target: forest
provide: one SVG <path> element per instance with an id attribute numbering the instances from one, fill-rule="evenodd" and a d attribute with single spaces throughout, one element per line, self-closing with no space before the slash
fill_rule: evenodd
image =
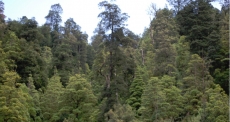
<path id="1" fill-rule="evenodd" d="M 88 44 L 88 35 L 81 31 L 81 27 L 71 18 L 65 21 L 63 26 L 61 25 L 62 21 L 62 12 L 64 11 L 59 3 L 52 5 L 50 9 L 45 17 L 46 21 L 41 27 L 35 19 L 23 16 L 18 20 L 5 20 L 4 9 L 4 3 L 0 0 L 0 122 L 229 122 L 229 116 L 229 6 L 229 0 L 223 0 L 221 3 L 221 10 L 216 8 L 211 4 L 212 0 L 167 0 L 171 7 L 170 9 L 167 7 L 159 9 L 153 2 L 150 6 L 150 12 L 153 18 L 141 36 L 135 34 L 125 26 L 130 16 L 121 10 L 114 0 L 112 1 L 103 1 L 96 5 L 102 12 L 97 14 L 100 20 L 95 28 L 94 34 L 91 38 L 92 42 Z"/>

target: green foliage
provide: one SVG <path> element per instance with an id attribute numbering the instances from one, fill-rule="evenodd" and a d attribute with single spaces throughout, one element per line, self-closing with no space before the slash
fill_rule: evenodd
<path id="1" fill-rule="evenodd" d="M 166 8 L 157 11 L 154 18 L 151 23 L 152 35 L 153 42 L 154 48 L 154 54 L 155 52 L 154 59 L 154 71 L 153 69 L 154 76 L 172 75 L 171 76 L 175 75 L 176 70 L 175 63 L 176 51 L 174 47 L 171 45 L 174 43 L 178 40 L 178 36 L 177 27 L 175 20 L 174 20 L 172 11 L 171 11 Z"/>
<path id="2" fill-rule="evenodd" d="M 29 110 L 31 120 L 30 121 L 40 122 L 42 121 L 41 118 L 42 118 L 40 106 L 40 95 L 38 91 L 36 90 L 34 85 L 32 76 L 30 75 L 28 78 L 28 84 L 27 82 L 28 92 L 32 100 L 31 101 L 31 106 Z"/>
<path id="3" fill-rule="evenodd" d="M 14 32 L 8 30 L 5 36 L 3 46 L 4 44 L 4 53 L 5 51 L 7 55 L 8 67 L 11 70 L 16 70 L 19 75 L 20 75 L 22 84 L 23 83 L 27 83 L 27 78 L 31 73 L 35 81 L 35 85 L 37 89 L 43 87 L 41 86 L 46 86 L 47 82 L 47 75 L 44 73 L 46 69 L 44 68 L 46 67 L 42 57 L 41 56 L 41 48 L 37 43 L 32 41 L 28 42 L 24 39 L 18 39 Z"/>
<path id="4" fill-rule="evenodd" d="M 167 0 L 173 7 L 171 11 L 167 8 L 157 9 L 152 6 L 154 16 L 149 27 L 145 29 L 141 38 L 130 30 L 125 28 L 125 23 L 129 17 L 126 13 L 122 13 L 120 8 L 112 1 L 102 1 L 97 5 L 103 10 L 98 16 L 100 20 L 92 38 L 92 43 L 88 44 L 88 35 L 82 32 L 80 26 L 71 18 L 66 20 L 63 27 L 60 25 L 62 21 L 61 15 L 63 11 L 60 4 L 53 4 L 46 18 L 46 23 L 40 27 L 34 17 L 30 19 L 24 16 L 18 20 L 8 20 L 5 24 L 4 3 L 0 0 L 0 121 L 5 122 L 105 122 L 134 122 L 138 121 L 147 122 L 162 122 L 183 121 L 195 122 L 199 121 L 206 122 L 223 122 L 228 121 L 229 109 L 228 99 L 229 83 L 229 4 L 227 0 L 222 3 L 221 12 L 211 5 L 211 1 L 197 0 L 190 1 L 186 0 Z"/>
<path id="5" fill-rule="evenodd" d="M 206 111 L 207 114 L 206 119 L 205 121 L 207 122 L 216 121 L 214 122 L 221 121 L 225 121 L 227 122 L 229 119 L 229 100 L 228 96 L 224 93 L 223 89 L 218 85 L 214 85 L 214 86 L 206 91 L 206 95 L 208 96 L 208 101 Z"/>
<path id="6" fill-rule="evenodd" d="M 143 92 L 141 99 L 142 100 L 141 103 L 142 105 L 140 109 L 139 110 L 142 116 L 141 116 L 143 121 L 146 122 L 148 122 L 156 120 L 162 120 L 164 115 L 163 110 L 164 109 L 163 106 L 166 105 L 165 101 L 166 97 L 164 91 L 163 93 L 163 88 L 161 80 L 156 77 L 151 77 L 147 84 L 146 85 Z"/>
<path id="7" fill-rule="evenodd" d="M 119 104 L 115 104 L 114 106 L 114 110 L 110 109 L 106 114 L 105 112 L 105 121 L 108 122 L 136 122 L 137 120 L 135 118 L 135 114 L 132 110 L 132 107 L 126 104 L 120 105 L 122 104 L 117 103 Z"/>
<path id="8" fill-rule="evenodd" d="M 2 47 L 2 43 L 0 40 L 0 53 L 1 57 L 0 58 L 0 83 L 2 83 L 2 74 L 4 74 L 7 70 L 8 68 L 6 62 L 7 64 L 6 60 L 6 56 L 7 56 Z"/>
<path id="9" fill-rule="evenodd" d="M 105 121 L 101 118 L 104 118 L 104 113 L 108 112 L 112 108 L 114 104 L 120 101 L 124 102 L 128 97 L 128 91 L 130 84 L 133 79 L 135 66 L 134 56 L 132 47 L 135 47 L 135 43 L 134 38 L 136 38 L 132 32 L 125 29 L 125 22 L 128 18 L 128 15 L 126 13 L 122 13 L 119 7 L 115 4 L 107 1 L 103 1 L 98 4 L 100 8 L 103 8 L 103 11 L 97 16 L 101 19 L 98 25 L 97 35 L 94 37 L 95 41 L 93 45 L 98 54 L 95 58 L 94 63 L 92 70 L 93 72 L 93 76 L 98 83 L 95 83 L 97 88 L 102 88 L 97 91 L 101 92 L 100 95 L 101 95 L 99 99 L 102 101 L 103 99 L 105 100 L 103 108 L 100 115 L 100 121 Z"/>
<path id="10" fill-rule="evenodd" d="M 92 121 L 90 122 L 96 121 L 97 114 L 98 112 L 96 108 L 96 105 L 97 101 L 95 96 L 92 91 L 90 83 L 87 81 L 86 80 L 83 76 L 77 74 L 74 76 L 70 77 L 68 84 L 61 98 L 62 101 L 61 102 L 62 107 L 59 112 L 59 119 L 64 120 L 64 118 L 82 122 L 83 121 Z"/>
<path id="11" fill-rule="evenodd" d="M 63 87 L 60 81 L 60 77 L 57 72 L 56 72 L 53 77 L 51 77 L 49 81 L 46 89 L 43 94 L 41 94 L 40 102 L 41 110 L 43 117 L 43 121 L 51 121 L 56 120 L 56 119 L 58 116 L 58 111 L 60 110 L 61 106 L 60 101 L 61 103 L 61 95 L 64 91 Z"/>
<path id="12" fill-rule="evenodd" d="M 213 79 L 209 73 L 207 66 L 207 65 L 204 60 L 197 55 L 198 54 L 193 54 L 188 64 L 188 69 L 186 71 L 186 75 L 183 79 L 184 83 L 184 88 L 187 89 L 191 88 L 195 88 L 204 93 L 205 89 L 208 88 L 213 81 Z"/>
<path id="13" fill-rule="evenodd" d="M 170 77 L 170 76 L 165 75 L 160 79 L 162 80 L 162 84 L 164 88 L 163 91 L 164 92 L 166 97 L 165 102 L 168 104 L 164 106 L 165 108 L 164 112 L 165 116 L 164 118 L 168 119 L 172 121 L 178 118 L 179 116 L 182 112 L 184 108 L 183 101 L 184 103 L 183 98 L 183 96 L 181 94 L 181 90 L 177 87 L 176 86 L 176 81 L 174 77 Z"/>
<path id="14" fill-rule="evenodd" d="M 0 106 L 1 104 L 0 113 L 0 121 L 12 121 L 25 122 L 29 122 L 30 120 L 30 115 L 29 111 L 31 102 L 31 97 L 29 96 L 27 87 L 23 84 L 17 83 L 20 78 L 18 74 L 15 72 L 5 72 L 3 75 L 3 85 L 0 86 Z"/>
<path id="15" fill-rule="evenodd" d="M 177 76 L 180 81 L 185 75 L 185 72 L 183 72 L 187 69 L 189 60 L 190 58 L 189 45 L 186 41 L 185 43 L 185 39 L 186 37 L 185 36 L 181 36 L 177 43 L 176 44 L 177 55 L 176 58 L 176 68 L 178 69 L 179 75 L 180 76 Z"/>
<path id="16" fill-rule="evenodd" d="M 175 86 L 176 82 L 175 78 L 170 76 L 165 75 L 160 79 L 156 77 L 153 77 L 149 80 L 147 85 L 146 85 L 142 95 L 142 105 L 140 109 L 138 110 L 141 112 L 142 116 L 142 120 L 147 121 L 145 122 L 154 121 L 174 121 L 179 119 L 180 115 L 183 111 L 184 107 L 184 100 L 182 95 L 181 94 L 181 90 Z"/>
<path id="17" fill-rule="evenodd" d="M 218 30 L 218 23 L 215 18 L 217 13 L 216 11 L 210 3 L 212 1 L 195 0 L 186 5 L 182 10 L 178 12 L 177 19 L 177 21 L 180 26 L 180 34 L 186 36 L 186 40 L 191 43 L 190 44 L 190 48 L 192 53 L 195 53 L 200 55 L 198 56 L 212 58 L 213 54 L 214 54 L 219 50 L 220 44 Z"/>
<path id="18" fill-rule="evenodd" d="M 190 121 L 194 121 L 194 116 L 198 116 L 200 107 L 201 107 L 201 101 L 200 101 L 202 94 L 200 91 L 195 88 L 192 89 L 186 92 L 183 96 L 184 96 L 184 100 L 185 106 L 183 112 L 180 117 L 181 117 L 182 120 Z"/>
<path id="19" fill-rule="evenodd" d="M 133 111 L 139 111 L 138 110 L 141 106 L 141 98 L 143 91 L 144 87 L 144 83 L 143 79 L 141 75 L 140 68 L 137 68 L 136 70 L 135 77 L 132 83 L 131 84 L 129 91 L 130 95 L 131 96 L 127 99 L 127 103 L 133 108 Z M 138 116 L 138 113 L 136 112 L 137 114 Z"/>

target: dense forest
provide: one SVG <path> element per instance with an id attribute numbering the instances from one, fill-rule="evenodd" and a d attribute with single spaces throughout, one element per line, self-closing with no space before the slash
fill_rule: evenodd
<path id="1" fill-rule="evenodd" d="M 24 16 L 17 20 L 5 20 L 4 9 L 4 3 L 0 0 L 0 121 L 3 122 L 228 122 L 229 118 L 229 0 L 224 0 L 221 4 L 222 6 L 220 10 L 212 6 L 211 0 L 167 0 L 171 7 L 167 7 L 159 9 L 155 4 L 150 4 L 150 12 L 153 18 L 150 23 L 141 36 L 135 34 L 130 30 L 126 28 L 126 23 L 130 17 L 127 13 L 123 13 L 115 1 L 103 1 L 97 4 L 102 13 L 98 13 L 99 22 L 91 38 L 92 42 L 88 44 L 88 35 L 82 32 L 80 26 L 71 18 L 67 19 L 62 26 L 62 14 L 63 10 L 60 4 L 53 4 L 47 13 L 46 22 L 40 27 L 35 19 Z"/>

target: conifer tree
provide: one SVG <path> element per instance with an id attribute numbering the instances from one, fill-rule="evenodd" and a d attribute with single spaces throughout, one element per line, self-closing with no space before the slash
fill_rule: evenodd
<path id="1" fill-rule="evenodd" d="M 173 15 L 172 11 L 171 11 L 166 8 L 157 11 L 155 17 L 152 21 L 151 26 L 152 31 L 153 29 L 152 35 L 153 39 L 154 51 L 155 55 L 154 56 L 154 76 L 172 75 L 171 76 L 175 75 L 176 70 L 175 63 L 175 59 L 176 53 L 175 48 L 171 45 L 174 43 L 178 40 L 178 35 L 176 23 L 173 17 Z"/>
<path id="2" fill-rule="evenodd" d="M 175 79 L 175 77 L 172 77 L 165 75 L 161 78 L 163 88 L 163 92 L 164 92 L 166 97 L 165 101 L 167 104 L 168 105 L 164 105 L 165 109 L 164 111 L 166 120 L 175 121 L 179 116 L 182 112 L 184 108 L 183 100 L 183 96 L 181 94 L 182 89 L 181 91 L 177 86 L 177 83 Z"/>
<path id="3" fill-rule="evenodd" d="M 143 93 L 141 99 L 141 105 L 142 105 L 139 111 L 141 114 L 141 119 L 146 122 L 157 121 L 163 120 L 163 119 L 165 115 L 163 106 L 166 106 L 167 104 L 165 101 L 166 97 L 164 91 L 163 93 L 163 88 L 161 80 L 156 77 L 151 77 L 147 84 L 145 85 Z"/>
<path id="4" fill-rule="evenodd" d="M 31 73 L 28 78 L 28 84 L 27 82 L 28 92 L 31 98 L 31 107 L 29 111 L 31 120 L 30 121 L 40 122 L 42 121 L 41 117 L 42 119 L 42 115 L 40 107 L 40 95 L 39 93 L 35 88 L 33 81 L 33 76 L 32 78 Z"/>
<path id="5" fill-rule="evenodd" d="M 203 59 L 198 56 L 200 55 L 194 54 L 193 54 L 188 64 L 188 69 L 186 71 L 186 75 L 183 79 L 184 83 L 184 88 L 187 89 L 192 88 L 192 87 L 197 89 L 203 93 L 204 93 L 205 89 L 208 88 L 213 81 L 213 79 L 209 73 L 207 66 L 207 65 Z"/>
<path id="6" fill-rule="evenodd" d="M 134 74 L 133 70 L 135 66 L 134 65 L 133 56 L 128 53 L 125 53 L 125 49 L 122 49 L 129 45 L 127 45 L 126 41 L 128 42 L 131 40 L 126 38 L 125 31 L 124 26 L 125 28 L 125 22 L 128 18 L 128 15 L 126 13 L 122 13 L 119 7 L 115 4 L 111 2 L 111 3 L 107 1 L 103 1 L 98 4 L 101 9 L 102 7 L 103 11 L 97 16 L 101 19 L 98 25 L 100 30 L 100 32 L 104 32 L 101 36 L 103 37 L 101 49 L 105 57 L 101 57 L 103 55 L 99 55 L 99 57 L 96 57 L 95 60 L 99 60 L 100 57 L 103 60 L 103 63 L 95 64 L 95 66 L 99 66 L 96 70 L 97 77 L 103 78 L 104 83 L 101 96 L 103 101 L 103 98 L 107 98 L 106 101 L 106 106 L 102 112 L 103 114 L 100 115 L 102 115 L 110 110 L 110 109 L 114 107 L 112 106 L 120 100 L 118 99 L 124 98 L 128 96 L 128 88 Z M 101 119 L 105 117 L 100 117 Z M 105 120 L 100 120 L 103 121 Z"/>
<path id="7" fill-rule="evenodd" d="M 177 19 L 177 21 L 180 26 L 180 35 L 184 35 L 186 36 L 186 40 L 190 43 L 190 51 L 197 54 L 202 57 L 202 58 L 207 57 L 210 59 L 214 60 L 213 54 L 217 54 L 216 53 L 220 48 L 219 34 L 218 27 L 218 22 L 216 18 L 218 13 L 211 4 L 211 1 L 197 0 L 193 1 L 192 1 L 188 4 L 182 10 L 178 12 Z"/>
<path id="8" fill-rule="evenodd" d="M 53 78 L 52 76 L 49 81 L 46 89 L 43 94 L 41 94 L 40 102 L 42 114 L 43 116 L 43 121 L 47 122 L 50 121 L 57 121 L 59 119 L 58 112 L 60 110 L 61 106 L 60 102 L 61 100 L 60 98 L 63 91 L 64 90 L 62 85 L 60 81 L 60 76 L 58 74 L 57 70 L 55 70 Z"/>
<path id="9" fill-rule="evenodd" d="M 143 79 L 141 75 L 140 68 L 137 68 L 136 70 L 135 77 L 132 83 L 131 84 L 129 91 L 130 95 L 131 96 L 127 99 L 127 103 L 133 108 L 133 111 L 136 111 L 137 116 L 138 114 L 137 112 L 138 110 L 141 106 L 141 98 L 143 91 L 144 87 L 144 83 Z"/>
<path id="10" fill-rule="evenodd" d="M 219 85 L 214 85 L 214 86 L 207 90 L 206 92 L 207 98 L 208 96 L 208 101 L 206 111 L 205 122 L 216 121 L 228 121 L 229 119 L 229 102 L 228 97 L 223 90 Z"/>
<path id="11" fill-rule="evenodd" d="M 49 12 L 47 16 L 45 17 L 46 19 L 46 25 L 50 26 L 50 27 L 52 31 L 56 31 L 59 32 L 60 25 L 59 25 L 62 21 L 60 14 L 62 14 L 63 10 L 60 4 L 55 4 L 51 6 L 51 10 L 49 10 Z"/>

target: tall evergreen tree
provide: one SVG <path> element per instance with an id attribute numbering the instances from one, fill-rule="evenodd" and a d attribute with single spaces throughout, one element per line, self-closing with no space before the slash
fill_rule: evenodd
<path id="1" fill-rule="evenodd" d="M 107 107 L 103 110 L 102 114 L 110 110 L 109 109 L 113 107 L 114 104 L 118 101 L 119 95 L 121 95 L 126 96 L 118 93 L 122 93 L 122 91 L 126 90 L 128 85 L 127 81 L 125 81 L 124 74 L 132 72 L 132 70 L 128 71 L 130 70 L 126 67 L 126 65 L 122 66 L 123 62 L 128 64 L 128 60 L 124 60 L 125 55 L 121 48 L 121 38 L 124 38 L 123 33 L 123 29 L 125 25 L 125 21 L 128 19 L 128 15 L 125 13 L 121 13 L 120 9 L 116 4 L 110 3 L 107 1 L 103 1 L 98 4 L 100 8 L 101 8 L 105 9 L 97 16 L 100 17 L 99 27 L 105 32 L 102 36 L 103 37 L 104 47 L 102 51 L 105 55 L 107 57 L 102 57 L 106 60 L 102 61 L 105 63 L 100 63 L 98 68 L 97 70 L 99 75 L 104 78 L 105 82 L 103 91 L 102 98 L 108 98 L 107 101 L 106 105 Z M 95 61 L 96 60 L 101 57 L 101 56 L 100 57 L 96 57 Z M 108 32 L 109 34 L 106 33 Z"/>
<path id="2" fill-rule="evenodd" d="M 228 93 L 229 95 L 229 1 L 226 0 L 223 4 L 221 9 L 220 18 L 220 42 L 221 48 L 218 53 L 219 57 L 217 58 L 216 58 L 215 62 L 211 63 L 213 64 L 212 70 L 212 74 L 214 78 L 214 82 L 218 84 L 223 88 L 227 95 Z"/>
<path id="3" fill-rule="evenodd" d="M 220 46 L 219 38 L 218 25 L 218 21 L 216 21 L 216 14 L 218 14 L 214 8 L 211 4 L 211 1 L 197 0 L 193 1 L 192 1 L 188 4 L 182 10 L 178 12 L 177 17 L 177 21 L 180 26 L 180 35 L 184 35 L 188 38 L 185 39 L 190 43 L 190 48 L 192 53 L 195 53 L 202 57 L 206 57 L 213 60 L 216 53 L 219 50 Z"/>
<path id="4" fill-rule="evenodd" d="M 61 98 L 60 98 L 63 91 L 64 90 L 62 85 L 60 81 L 60 76 L 58 74 L 57 70 L 55 70 L 53 78 L 52 76 L 49 81 L 46 89 L 42 95 L 41 93 L 40 105 L 41 103 L 41 111 L 43 116 L 43 120 L 41 120 L 46 122 L 50 121 L 57 121 L 59 119 L 58 112 L 60 110 L 61 106 L 60 104 Z"/>
<path id="5" fill-rule="evenodd" d="M 173 17 L 173 15 L 172 11 L 171 11 L 166 8 L 157 11 L 156 14 L 156 15 L 151 24 L 151 27 L 153 31 L 152 33 L 153 37 L 154 53 L 155 53 L 154 58 L 154 76 L 173 75 L 175 75 L 176 70 L 175 63 L 176 51 L 174 47 L 171 45 L 174 43 L 178 40 L 178 35 L 176 23 Z"/>
<path id="6" fill-rule="evenodd" d="M 50 30 L 55 31 L 59 32 L 60 24 L 62 22 L 62 18 L 61 18 L 60 14 L 62 14 L 63 10 L 60 4 L 55 4 L 51 6 L 51 10 L 49 10 L 49 12 L 47 16 L 45 17 L 46 19 L 46 25 L 47 25 L 52 29 Z"/>

